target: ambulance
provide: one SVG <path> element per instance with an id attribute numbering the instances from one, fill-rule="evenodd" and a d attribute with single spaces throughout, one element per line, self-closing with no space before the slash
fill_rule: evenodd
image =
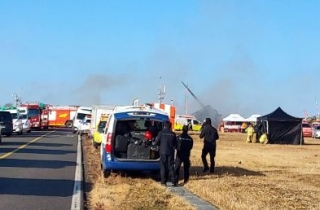
<path id="1" fill-rule="evenodd" d="M 90 132 L 91 136 L 93 137 L 93 136 L 96 131 L 98 125 L 100 121 L 102 116 L 106 117 L 105 118 L 109 116 L 115 107 L 116 106 L 110 105 L 99 104 L 97 105 L 92 105 L 91 119 Z"/>
<path id="2" fill-rule="evenodd" d="M 176 115 L 175 117 L 174 130 L 177 131 L 181 131 L 183 126 L 186 125 L 188 125 L 190 131 L 200 131 L 202 126 L 202 123 L 193 116 L 191 115 Z"/>
<path id="3" fill-rule="evenodd" d="M 99 120 L 95 130 L 92 137 L 93 141 L 93 146 L 97 149 L 101 144 L 103 137 L 103 136 L 109 116 L 108 114 L 103 114 L 100 116 L 100 120 Z"/>

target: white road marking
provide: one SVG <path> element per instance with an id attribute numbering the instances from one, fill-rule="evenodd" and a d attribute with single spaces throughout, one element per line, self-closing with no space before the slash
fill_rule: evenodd
<path id="1" fill-rule="evenodd" d="M 81 138 L 82 137 L 78 136 L 77 155 L 76 165 L 75 174 L 74 186 L 72 199 L 71 206 L 71 210 L 78 210 L 82 209 L 83 196 L 82 189 L 82 181 L 83 177 L 82 168 L 82 157 L 81 142 Z"/>

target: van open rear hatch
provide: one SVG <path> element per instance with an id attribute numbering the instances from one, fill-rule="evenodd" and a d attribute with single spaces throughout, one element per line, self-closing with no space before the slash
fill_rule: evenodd
<path id="1" fill-rule="evenodd" d="M 157 134 L 162 130 L 163 126 L 163 122 L 158 120 L 147 118 L 149 117 L 137 117 L 139 118 L 122 119 L 116 121 L 116 126 L 113 140 L 114 142 L 113 146 L 114 155 L 119 161 L 123 160 L 128 161 L 128 160 L 137 161 L 147 161 L 158 160 L 159 157 L 158 146 L 154 144 Z"/>

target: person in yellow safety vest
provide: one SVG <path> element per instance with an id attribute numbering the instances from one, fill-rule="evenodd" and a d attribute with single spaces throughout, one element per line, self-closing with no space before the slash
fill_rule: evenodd
<path id="1" fill-rule="evenodd" d="M 256 143 L 256 141 L 253 137 L 254 132 L 254 128 L 253 128 L 252 124 L 249 124 L 249 127 L 245 130 L 247 133 L 247 137 L 246 141 L 249 143 L 254 142 L 252 143 Z"/>
<path id="2" fill-rule="evenodd" d="M 247 125 L 244 121 L 241 126 L 241 133 L 244 133 L 247 127 Z"/>
<path id="3" fill-rule="evenodd" d="M 259 142 L 263 144 L 267 144 L 268 142 L 267 134 L 265 133 L 263 133 L 259 139 Z"/>

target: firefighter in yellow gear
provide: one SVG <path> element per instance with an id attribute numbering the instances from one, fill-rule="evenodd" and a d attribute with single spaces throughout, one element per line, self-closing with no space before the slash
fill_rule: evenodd
<path id="1" fill-rule="evenodd" d="M 247 134 L 247 137 L 246 142 L 251 143 L 251 142 L 256 143 L 255 137 L 254 139 L 253 137 L 254 133 L 254 129 L 251 123 L 246 130 Z"/>
<path id="2" fill-rule="evenodd" d="M 259 142 L 263 144 L 267 144 L 268 142 L 267 134 L 265 133 L 263 133 L 259 139 Z"/>

